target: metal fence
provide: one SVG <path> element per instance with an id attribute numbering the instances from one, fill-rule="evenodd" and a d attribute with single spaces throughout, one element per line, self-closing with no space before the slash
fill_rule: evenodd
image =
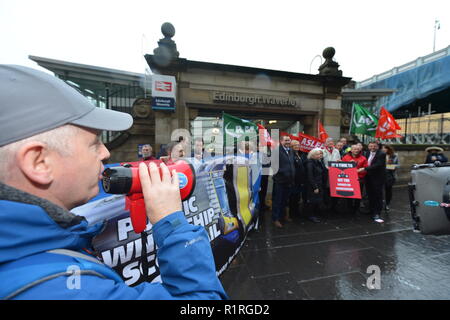
<path id="1" fill-rule="evenodd" d="M 396 132 L 404 136 L 401 138 L 390 139 L 386 141 L 393 143 L 412 144 L 450 144 L 450 113 L 438 114 L 424 115 L 420 117 L 410 117 L 396 120 L 402 129 Z"/>
<path id="2" fill-rule="evenodd" d="M 146 94 L 145 90 L 139 86 L 125 86 L 117 89 L 113 91 L 109 89 L 106 90 L 106 108 L 113 110 L 127 113 L 132 114 L 132 108 L 135 101 L 140 98 L 145 98 Z M 103 133 L 102 139 L 105 144 L 115 139 L 121 132 L 117 132 L 105 131 Z"/>

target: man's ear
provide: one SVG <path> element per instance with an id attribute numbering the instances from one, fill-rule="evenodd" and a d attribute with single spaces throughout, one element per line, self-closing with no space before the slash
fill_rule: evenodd
<path id="1" fill-rule="evenodd" d="M 46 144 L 38 141 L 31 141 L 22 146 L 16 154 L 17 165 L 20 169 L 25 177 L 33 183 L 41 185 L 49 185 L 53 180 L 53 171 L 51 158 L 51 153 Z"/>

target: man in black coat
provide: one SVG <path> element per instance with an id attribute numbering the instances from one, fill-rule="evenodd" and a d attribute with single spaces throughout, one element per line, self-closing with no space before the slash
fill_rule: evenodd
<path id="1" fill-rule="evenodd" d="M 383 191 L 385 179 L 386 161 L 386 154 L 380 150 L 377 142 L 369 142 L 368 149 L 364 154 L 368 161 L 369 166 L 365 168 L 360 168 L 358 172 L 363 170 L 368 171 L 365 180 L 366 189 L 369 200 L 369 205 L 371 213 L 375 222 L 381 223 L 385 221 L 381 219 L 380 215 L 383 208 Z"/>
<path id="2" fill-rule="evenodd" d="M 300 216 L 300 211 L 299 209 L 300 205 L 300 201 L 306 180 L 306 175 L 300 149 L 300 142 L 296 140 L 291 140 L 291 148 L 293 152 L 294 158 L 295 170 L 295 174 L 294 185 L 291 192 L 289 202 L 289 214 L 291 218 L 298 217 Z"/>
<path id="3" fill-rule="evenodd" d="M 276 227 L 280 228 L 282 227 L 281 220 L 284 215 L 284 210 L 288 203 L 291 190 L 294 185 L 295 173 L 295 162 L 293 152 L 290 148 L 291 140 L 289 136 L 281 136 L 280 141 L 278 170 L 273 177 L 272 204 L 272 219 Z"/>

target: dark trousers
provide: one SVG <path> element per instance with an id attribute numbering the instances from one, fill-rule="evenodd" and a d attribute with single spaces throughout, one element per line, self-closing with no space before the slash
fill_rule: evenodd
<path id="1" fill-rule="evenodd" d="M 393 186 L 392 185 L 390 186 L 385 185 L 385 196 L 386 204 L 388 207 L 392 199 L 392 190 Z"/>
<path id="2" fill-rule="evenodd" d="M 379 181 L 367 177 L 366 179 L 366 183 L 365 184 L 367 193 L 369 200 L 369 204 L 370 210 L 372 215 L 380 215 L 381 212 L 383 208 L 383 191 L 384 183 L 380 183 Z"/>
<path id="3" fill-rule="evenodd" d="M 338 199 L 337 197 L 331 197 L 331 194 L 330 187 L 327 187 L 325 190 L 325 202 L 328 208 L 328 209 L 335 210 L 337 205 Z"/>
<path id="4" fill-rule="evenodd" d="M 268 180 L 269 176 L 267 175 L 262 175 L 261 178 L 261 187 L 259 193 L 259 202 L 260 200 L 259 207 L 260 209 L 264 209 L 265 205 L 265 201 L 267 192 L 268 184 Z"/>
<path id="5" fill-rule="evenodd" d="M 288 184 L 284 184 L 274 183 L 272 193 L 272 221 L 280 221 L 284 216 L 284 212 L 285 208 L 288 204 L 289 199 L 292 187 Z"/>
<path id="6" fill-rule="evenodd" d="M 360 207 L 361 199 L 357 199 L 349 198 L 347 200 L 346 198 L 348 210 L 353 214 L 357 212 L 358 211 Z M 361 196 L 362 196 L 364 185 L 364 183 L 360 181 L 359 183 L 360 185 Z"/>
<path id="7" fill-rule="evenodd" d="M 289 199 L 289 209 L 290 217 L 292 218 L 297 217 L 297 219 L 300 215 L 300 201 L 302 197 L 302 190 L 301 186 L 295 186 L 291 192 Z"/>

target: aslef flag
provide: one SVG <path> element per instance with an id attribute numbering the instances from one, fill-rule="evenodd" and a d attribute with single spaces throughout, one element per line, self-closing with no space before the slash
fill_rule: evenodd
<path id="1" fill-rule="evenodd" d="M 395 132 L 398 130 L 401 130 L 401 128 L 395 120 L 395 118 L 383 107 L 381 107 L 379 121 L 378 119 L 378 124 L 375 137 L 377 138 L 384 139 L 390 139 L 399 137 L 403 137 Z"/>
<path id="2" fill-rule="evenodd" d="M 322 125 L 319 119 L 318 122 L 318 138 L 323 142 L 327 141 L 326 140 L 329 136 Z"/>
<path id="3" fill-rule="evenodd" d="M 280 132 L 280 137 L 285 136 L 291 137 L 290 138 L 291 140 L 295 140 L 300 141 L 300 138 L 297 136 L 290 134 L 286 132 Z"/>
<path id="4" fill-rule="evenodd" d="M 270 147 L 274 145 L 274 144 L 268 131 L 265 127 L 260 124 L 257 124 L 259 133 L 259 144 L 262 146 L 266 146 Z"/>

